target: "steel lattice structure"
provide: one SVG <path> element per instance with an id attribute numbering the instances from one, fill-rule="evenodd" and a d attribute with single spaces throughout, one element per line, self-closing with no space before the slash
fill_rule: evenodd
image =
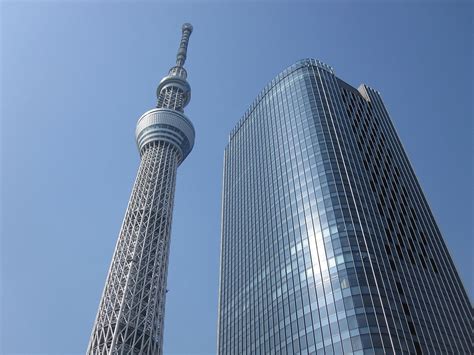
<path id="1" fill-rule="evenodd" d="M 141 162 L 114 253 L 88 348 L 88 354 L 161 354 L 163 347 L 163 331 L 171 224 L 177 169 L 180 164 L 192 150 L 195 135 L 193 125 L 183 114 L 183 110 L 190 100 L 191 89 L 186 80 L 187 74 L 183 66 L 185 62 L 189 37 L 192 31 L 191 24 L 183 24 L 182 37 L 177 56 L 176 65 L 160 83 L 157 90 L 158 102 L 157 108 L 147 112 L 138 120 L 136 132 L 137 143 L 141 157 Z"/>

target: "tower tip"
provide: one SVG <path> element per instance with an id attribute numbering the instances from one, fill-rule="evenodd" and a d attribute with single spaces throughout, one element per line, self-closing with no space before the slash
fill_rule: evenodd
<path id="1" fill-rule="evenodd" d="M 189 30 L 191 33 L 193 30 L 193 26 L 189 23 L 184 23 L 182 27 L 182 31 L 185 32 L 183 31 Z"/>
<path id="2" fill-rule="evenodd" d="M 186 58 L 187 54 L 187 50 L 189 39 L 190 36 L 193 30 L 193 26 L 192 25 L 188 23 L 184 23 L 182 27 L 182 36 L 180 44 L 178 51 L 177 56 L 176 66 L 181 67 L 184 65 Z"/>

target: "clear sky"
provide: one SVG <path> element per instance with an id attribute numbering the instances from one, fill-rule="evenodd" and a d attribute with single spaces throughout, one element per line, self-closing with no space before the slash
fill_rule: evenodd
<path id="1" fill-rule="evenodd" d="M 194 150 L 179 169 L 172 236 L 165 328 L 165 354 L 215 354 L 220 236 L 220 200 L 223 151 L 229 132 L 259 92 L 277 73 L 301 58 L 315 57 L 334 67 L 337 75 L 354 86 L 365 83 L 380 91 L 433 210 L 458 269 L 472 299 L 473 205 L 473 126 L 473 7 L 467 3 L 449 2 L 350 2 L 256 2 L 142 2 L 80 1 L 70 3 L 60 2 L 1 2 L 1 347 L 3 354 L 84 354 L 139 161 L 133 134 L 138 116 L 154 106 L 156 85 L 174 62 L 183 21 L 194 24 L 186 63 L 193 97 L 185 112 L 194 123 L 197 135 Z"/>

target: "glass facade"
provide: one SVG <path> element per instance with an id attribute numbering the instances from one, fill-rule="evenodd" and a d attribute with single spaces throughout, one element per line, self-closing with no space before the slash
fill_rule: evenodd
<path id="1" fill-rule="evenodd" d="M 224 157 L 221 258 L 218 327 L 218 354 L 324 354 L 424 353 L 461 354 L 472 353 L 472 310 L 469 300 L 416 177 L 378 92 L 364 85 L 356 89 L 337 78 L 330 67 L 314 59 L 307 59 L 296 63 L 282 72 L 263 90 L 231 133 Z"/>

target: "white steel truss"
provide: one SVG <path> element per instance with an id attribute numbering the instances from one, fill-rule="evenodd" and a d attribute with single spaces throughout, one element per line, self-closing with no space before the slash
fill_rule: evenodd
<path id="1" fill-rule="evenodd" d="M 150 145 L 144 152 L 136 180 L 115 251 L 100 306 L 89 349 L 90 354 L 157 354 L 162 352 L 163 322 L 170 234 L 177 167 L 180 159 L 180 153 L 172 144 L 164 142 L 157 142 Z"/>
<path id="2" fill-rule="evenodd" d="M 192 29 L 191 24 L 183 24 L 182 37 L 177 56 L 177 63 L 160 83 L 157 91 L 158 97 L 158 108 L 146 112 L 138 121 L 136 133 L 138 148 L 141 155 L 141 162 L 114 253 L 87 351 L 88 355 L 163 354 L 163 333 L 167 274 L 172 216 L 177 168 L 190 152 L 194 143 L 194 127 L 182 112 L 190 99 L 190 87 L 186 80 L 187 73 L 183 66 L 185 61 L 188 42 Z"/>

